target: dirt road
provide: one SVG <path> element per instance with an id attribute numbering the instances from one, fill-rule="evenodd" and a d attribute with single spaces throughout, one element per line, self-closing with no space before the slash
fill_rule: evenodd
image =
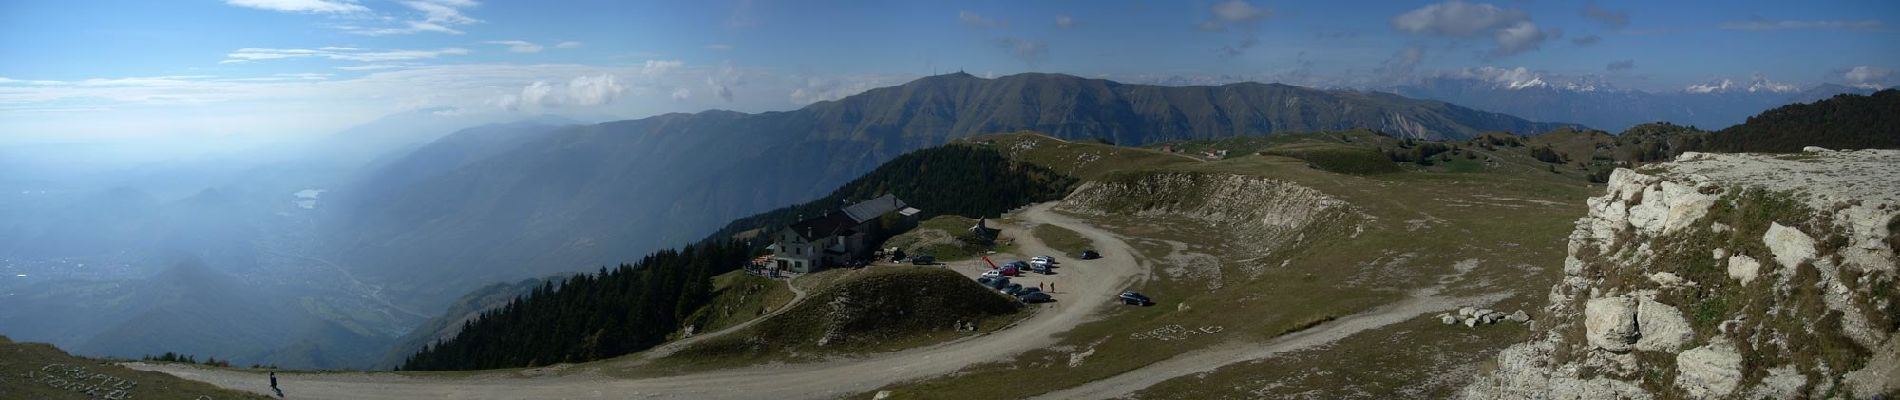
<path id="1" fill-rule="evenodd" d="M 1452 310 L 1465 305 L 1488 305 L 1509 296 L 1503 292 L 1481 297 L 1459 298 L 1438 296 L 1434 291 L 1421 291 L 1404 300 L 1341 318 L 1301 331 L 1281 336 L 1263 343 L 1234 342 L 1187 353 L 1118 375 L 1079 386 L 1042 395 L 1037 399 L 1083 399 L 1118 398 L 1177 377 L 1213 371 L 1223 366 L 1267 358 L 1279 354 L 1322 346 L 1358 333 L 1398 323 L 1428 313 Z"/>
<path id="2" fill-rule="evenodd" d="M 520 370 L 485 372 L 464 376 L 408 376 L 389 373 L 279 373 L 281 385 L 290 398 L 404 399 L 423 398 L 489 399 L 691 398 L 698 399 L 745 398 L 776 398 L 785 399 L 830 398 L 867 391 L 892 383 L 948 374 L 975 363 L 997 360 L 1054 343 L 1053 336 L 1091 319 L 1143 270 L 1132 248 L 1117 237 L 1080 221 L 1050 212 L 1051 204 L 1041 204 L 1024 210 L 1016 216 L 1026 222 L 1052 224 L 1073 230 L 1092 240 L 1103 253 L 1103 259 L 1071 262 L 1063 273 L 1049 277 L 1062 285 L 1055 304 L 1013 327 L 989 334 L 932 346 L 853 359 L 810 364 L 761 366 L 675 376 L 637 379 L 614 379 L 596 372 L 615 360 L 564 367 L 569 373 L 536 376 Z M 192 366 L 127 363 L 131 368 L 164 372 L 233 389 L 264 393 L 269 390 L 263 374 L 229 370 L 205 369 Z M 1019 249 L 1028 254 L 1059 254 L 1029 234 L 1018 235 Z"/>

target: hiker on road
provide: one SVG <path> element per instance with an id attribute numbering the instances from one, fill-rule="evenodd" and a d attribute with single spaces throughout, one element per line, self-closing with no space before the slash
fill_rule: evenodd
<path id="1" fill-rule="evenodd" d="M 278 397 L 282 398 L 285 396 L 282 390 L 278 386 L 278 381 L 274 371 L 269 373 L 270 387 L 275 393 Z"/>

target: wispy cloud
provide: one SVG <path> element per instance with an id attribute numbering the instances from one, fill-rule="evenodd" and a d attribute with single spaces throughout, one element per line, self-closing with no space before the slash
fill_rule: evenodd
<path id="1" fill-rule="evenodd" d="M 540 53 L 544 48 L 544 46 L 530 42 L 519 40 L 507 40 L 503 41 L 487 41 L 482 43 L 507 46 L 510 52 L 519 53 Z"/>
<path id="2" fill-rule="evenodd" d="M 432 50 L 401 50 L 371 51 L 355 48 L 331 47 L 314 49 L 242 48 L 227 54 L 225 59 L 220 64 L 246 63 L 260 61 L 301 58 L 316 58 L 347 61 L 378 62 L 432 59 L 447 55 L 461 55 L 470 54 L 466 48 L 447 48 Z"/>
<path id="3" fill-rule="evenodd" d="M 1227 57 L 1239 56 L 1260 42 L 1256 32 L 1258 24 L 1275 14 L 1273 10 L 1256 6 L 1243 0 L 1230 0 L 1213 4 L 1209 7 L 1211 18 L 1196 25 L 1198 29 L 1211 32 L 1226 32 L 1232 30 L 1238 30 L 1242 36 L 1239 42 L 1221 46 L 1216 53 Z"/>
<path id="4" fill-rule="evenodd" d="M 1056 27 L 1065 29 L 1074 27 L 1076 23 L 1075 19 L 1072 16 L 1064 14 L 1059 14 L 1055 16 L 1055 25 Z"/>
<path id="5" fill-rule="evenodd" d="M 1623 27 L 1629 24 L 1629 16 L 1628 12 L 1620 10 L 1614 10 L 1601 7 L 1592 2 L 1586 4 L 1584 9 L 1581 11 L 1581 15 L 1587 18 L 1611 27 Z"/>
<path id="6" fill-rule="evenodd" d="M 973 27 L 984 28 L 999 28 L 1007 26 L 1007 22 L 996 18 L 986 17 L 982 15 L 971 11 L 963 10 L 958 13 L 958 20 L 962 23 Z"/>
<path id="7" fill-rule="evenodd" d="M 1721 24 L 1720 28 L 1730 30 L 1757 31 L 1766 31 L 1800 29 L 1831 29 L 1854 30 L 1877 30 L 1884 27 L 1884 23 L 1877 20 L 1770 20 L 1758 17 L 1749 20 L 1728 22 Z"/>
<path id="8" fill-rule="evenodd" d="M 704 45 L 704 48 L 709 50 L 724 51 L 728 51 L 733 49 L 734 47 L 728 44 L 716 43 Z"/>
<path id="9" fill-rule="evenodd" d="M 1842 76 L 1848 83 L 1858 87 L 1869 88 L 1880 88 L 1885 87 L 1888 83 L 1888 79 L 1893 73 L 1893 69 L 1864 65 L 1846 68 Z"/>
<path id="10" fill-rule="evenodd" d="M 351 2 L 331 0 L 225 0 L 226 4 L 235 6 L 272 11 L 302 13 L 359 13 L 370 12 L 368 8 Z"/>
<path id="11" fill-rule="evenodd" d="M 370 36 L 401 35 L 428 32 L 451 34 L 463 34 L 464 32 L 454 27 L 484 22 L 463 13 L 465 9 L 476 7 L 481 3 L 471 0 L 407 0 L 398 3 L 410 9 L 411 15 L 406 18 L 386 17 L 381 19 L 396 21 L 394 26 L 385 26 L 345 24 L 335 26 L 347 33 Z"/>
<path id="12" fill-rule="evenodd" d="M 564 41 L 559 43 L 554 47 L 561 49 L 566 49 L 579 48 L 583 46 L 582 42 L 574 41 Z"/>

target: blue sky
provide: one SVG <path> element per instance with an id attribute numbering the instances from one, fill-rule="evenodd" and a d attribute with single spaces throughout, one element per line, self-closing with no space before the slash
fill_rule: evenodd
<path id="1" fill-rule="evenodd" d="M 489 118 L 555 113 L 606 119 L 718 108 L 752 111 L 784 110 L 959 68 L 983 76 L 1042 70 L 1132 82 L 1219 83 L 1247 80 L 1373 89 L 1439 76 L 1469 76 L 1508 82 L 1576 82 L 1631 90 L 1672 91 L 1723 81 L 1803 87 L 1823 83 L 1889 87 L 1900 80 L 1900 1 L 1571 2 L 1529 1 L 1472 2 L 1098 1 L 842 2 L 743 1 L 212 0 L 190 1 L 25 1 L 0 2 L 0 142 L 77 140 L 175 135 L 285 136 L 333 131 L 387 114 L 416 109 Z"/>

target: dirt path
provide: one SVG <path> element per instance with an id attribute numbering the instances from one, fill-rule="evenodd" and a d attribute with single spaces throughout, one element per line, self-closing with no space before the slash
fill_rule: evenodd
<path id="1" fill-rule="evenodd" d="M 635 356 L 614 360 L 613 365 L 617 368 L 621 368 L 642 365 L 652 360 L 664 358 L 691 345 L 738 331 L 764 320 L 774 317 L 791 309 L 807 298 L 807 293 L 790 280 L 783 281 L 795 296 L 781 306 L 762 316 L 717 331 L 699 334 L 684 339 L 668 342 L 637 354 Z"/>
<path id="2" fill-rule="evenodd" d="M 1118 398 L 1177 377 L 1209 372 L 1228 365 L 1268 358 L 1280 354 L 1323 346 L 1358 333 L 1391 325 L 1428 313 L 1446 311 L 1469 305 L 1488 305 L 1504 298 L 1509 294 L 1492 294 L 1488 296 L 1460 298 L 1439 296 L 1433 291 L 1428 290 L 1416 293 L 1404 300 L 1334 320 L 1309 329 L 1281 336 L 1263 343 L 1232 342 L 1184 354 L 1108 378 L 1035 397 L 1039 399 Z"/>
<path id="3" fill-rule="evenodd" d="M 514 370 L 479 372 L 468 375 L 416 376 L 370 372 L 340 373 L 279 373 L 283 388 L 290 398 L 402 399 L 423 398 L 492 399 L 690 398 L 697 399 L 747 398 L 805 399 L 831 398 L 868 391 L 891 383 L 941 376 L 979 362 L 994 361 L 1055 343 L 1054 335 L 1092 319 L 1143 270 L 1132 248 L 1117 237 L 1080 221 L 1050 211 L 1052 204 L 1041 204 L 1024 210 L 1016 217 L 1027 222 L 1052 224 L 1073 230 L 1092 240 L 1105 258 L 1070 262 L 1061 274 L 1049 276 L 1062 286 L 1056 302 L 1010 329 L 937 345 L 855 359 L 809 364 L 759 366 L 676 376 L 635 379 L 614 379 L 597 372 L 614 361 L 567 366 L 564 374 L 531 377 L 532 371 Z M 264 393 L 269 390 L 263 374 L 170 364 L 127 363 L 127 367 L 164 372 L 233 389 Z M 1029 254 L 1059 254 L 1028 234 L 1018 235 L 1019 250 Z"/>

